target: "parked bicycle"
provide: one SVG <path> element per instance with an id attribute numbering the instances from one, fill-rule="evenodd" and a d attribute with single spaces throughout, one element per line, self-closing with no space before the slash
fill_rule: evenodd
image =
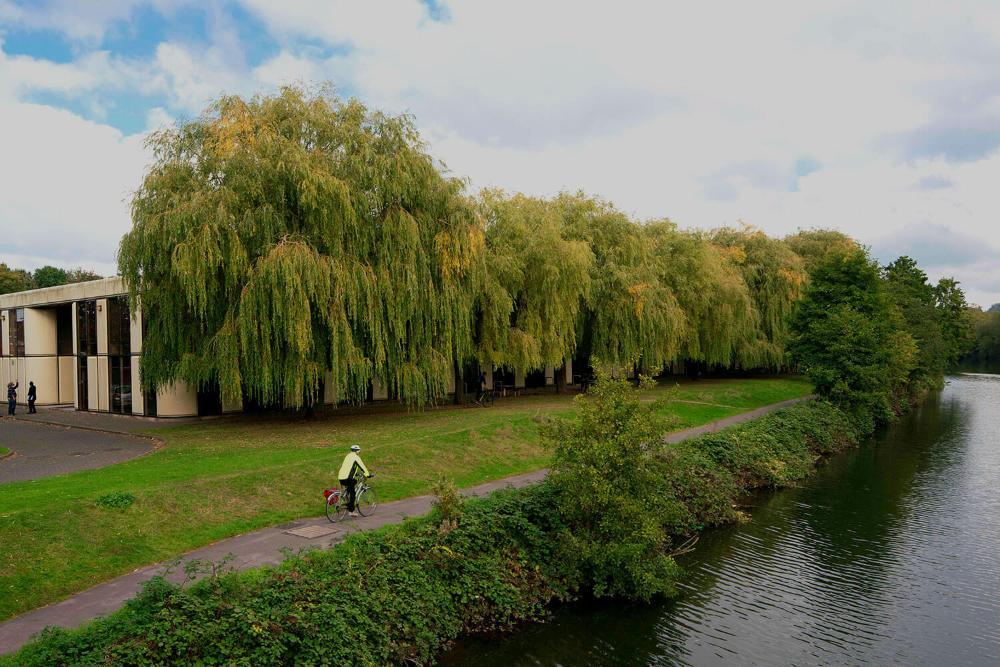
<path id="1" fill-rule="evenodd" d="M 326 502 L 326 516 L 330 522 L 338 522 L 347 517 L 349 513 L 347 491 L 338 487 L 324 490 L 323 494 Z M 378 499 L 377 492 L 363 478 L 357 485 L 355 503 L 357 512 L 362 516 L 372 516 L 378 507 Z M 374 472 L 370 475 L 374 478 Z"/>

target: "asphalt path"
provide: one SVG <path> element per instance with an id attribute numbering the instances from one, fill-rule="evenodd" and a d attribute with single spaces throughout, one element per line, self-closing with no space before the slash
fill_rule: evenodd
<path id="1" fill-rule="evenodd" d="M 0 422 L 0 445 L 12 451 L 13 455 L 0 460 L 0 485 L 9 482 L 31 480 L 84 470 L 99 468 L 129 460 L 154 450 L 158 444 L 152 439 L 117 433 L 112 433 L 39 423 L 32 423 L 18 419 L 2 418 Z"/>

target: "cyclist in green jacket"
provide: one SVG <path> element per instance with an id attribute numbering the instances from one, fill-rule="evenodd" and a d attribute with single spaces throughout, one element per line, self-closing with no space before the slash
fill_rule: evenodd
<path id="1" fill-rule="evenodd" d="M 357 445 L 352 445 L 350 453 L 345 458 L 339 470 L 339 480 L 341 485 L 347 493 L 348 507 L 351 516 L 357 516 L 356 508 L 355 504 L 356 500 L 356 489 L 358 482 L 358 475 L 360 474 L 368 478 L 372 477 L 372 473 L 367 468 L 359 455 L 361 448 Z"/>

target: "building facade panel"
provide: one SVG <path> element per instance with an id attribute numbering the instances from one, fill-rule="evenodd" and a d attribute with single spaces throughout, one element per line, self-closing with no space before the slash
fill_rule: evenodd
<path id="1" fill-rule="evenodd" d="M 76 404 L 76 358 L 72 356 L 60 356 L 58 359 L 58 377 L 59 383 L 57 401 L 60 404 Z"/>
<path id="2" fill-rule="evenodd" d="M 197 392 L 191 389 L 186 383 L 177 382 L 165 387 L 161 387 L 157 392 L 157 416 L 164 417 L 185 417 L 198 415 L 198 407 Z"/>

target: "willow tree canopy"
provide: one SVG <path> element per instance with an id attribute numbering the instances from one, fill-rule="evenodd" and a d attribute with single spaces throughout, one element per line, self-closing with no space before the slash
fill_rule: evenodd
<path id="1" fill-rule="evenodd" d="M 755 362 L 749 365 L 765 368 L 779 369 L 787 366 L 785 348 L 789 335 L 789 322 L 793 309 L 801 294 L 805 276 L 802 259 L 781 240 L 770 237 L 760 230 L 747 226 L 739 228 L 720 228 L 713 233 L 713 241 L 728 251 L 740 269 L 754 305 L 758 330 L 756 338 L 746 356 Z"/>
<path id="2" fill-rule="evenodd" d="M 825 256 L 831 252 L 851 252 L 859 248 L 856 241 L 842 232 L 826 229 L 800 230 L 796 233 L 785 237 L 784 241 L 792 250 L 802 258 L 804 267 L 807 273 L 811 273 Z"/>
<path id="3" fill-rule="evenodd" d="M 473 354 L 470 320 L 475 289 L 483 270 L 484 239 L 481 226 L 462 195 L 462 183 L 443 177 L 424 147 L 410 119 L 372 112 L 355 100 L 344 102 L 323 91 L 286 88 L 274 97 L 222 97 L 201 118 L 155 134 L 150 141 L 156 159 L 132 201 L 133 228 L 120 243 L 119 264 L 133 300 L 141 303 L 146 326 L 142 358 L 143 385 L 151 388 L 179 379 L 198 385 L 217 380 L 230 401 L 245 396 L 265 405 L 299 406 L 317 401 L 324 377 L 333 382 L 340 399 L 363 399 L 373 378 L 385 385 L 391 394 L 416 405 L 433 401 L 445 394 L 453 360 Z"/>
<path id="4" fill-rule="evenodd" d="M 479 195 L 478 208 L 486 226 L 487 276 L 484 282 L 483 303 L 498 304 L 493 308 L 486 308 L 480 324 L 478 340 L 480 361 L 489 365 L 502 366 L 524 371 L 550 366 L 558 368 L 576 350 L 576 325 L 582 302 L 588 296 L 593 256 L 586 242 L 564 238 L 565 228 L 560 209 L 550 201 L 487 189 Z"/>
<path id="5" fill-rule="evenodd" d="M 563 193 L 554 200 L 563 215 L 568 238 L 585 241 L 594 254 L 595 260 L 591 271 L 590 292 L 581 315 L 579 337 L 583 354 L 619 368 L 637 363 L 648 369 L 658 370 L 677 357 L 685 328 L 685 315 L 670 288 L 660 278 L 656 269 L 652 244 L 642 228 L 608 203 L 585 195 Z"/>
<path id="6" fill-rule="evenodd" d="M 653 245 L 654 264 L 662 281 L 670 287 L 685 316 L 685 328 L 678 358 L 725 367 L 749 367 L 755 361 L 749 354 L 757 329 L 753 304 L 739 268 L 733 261 L 731 255 L 699 233 L 678 230 L 673 223 L 665 220 L 647 223 L 643 229 Z"/>

